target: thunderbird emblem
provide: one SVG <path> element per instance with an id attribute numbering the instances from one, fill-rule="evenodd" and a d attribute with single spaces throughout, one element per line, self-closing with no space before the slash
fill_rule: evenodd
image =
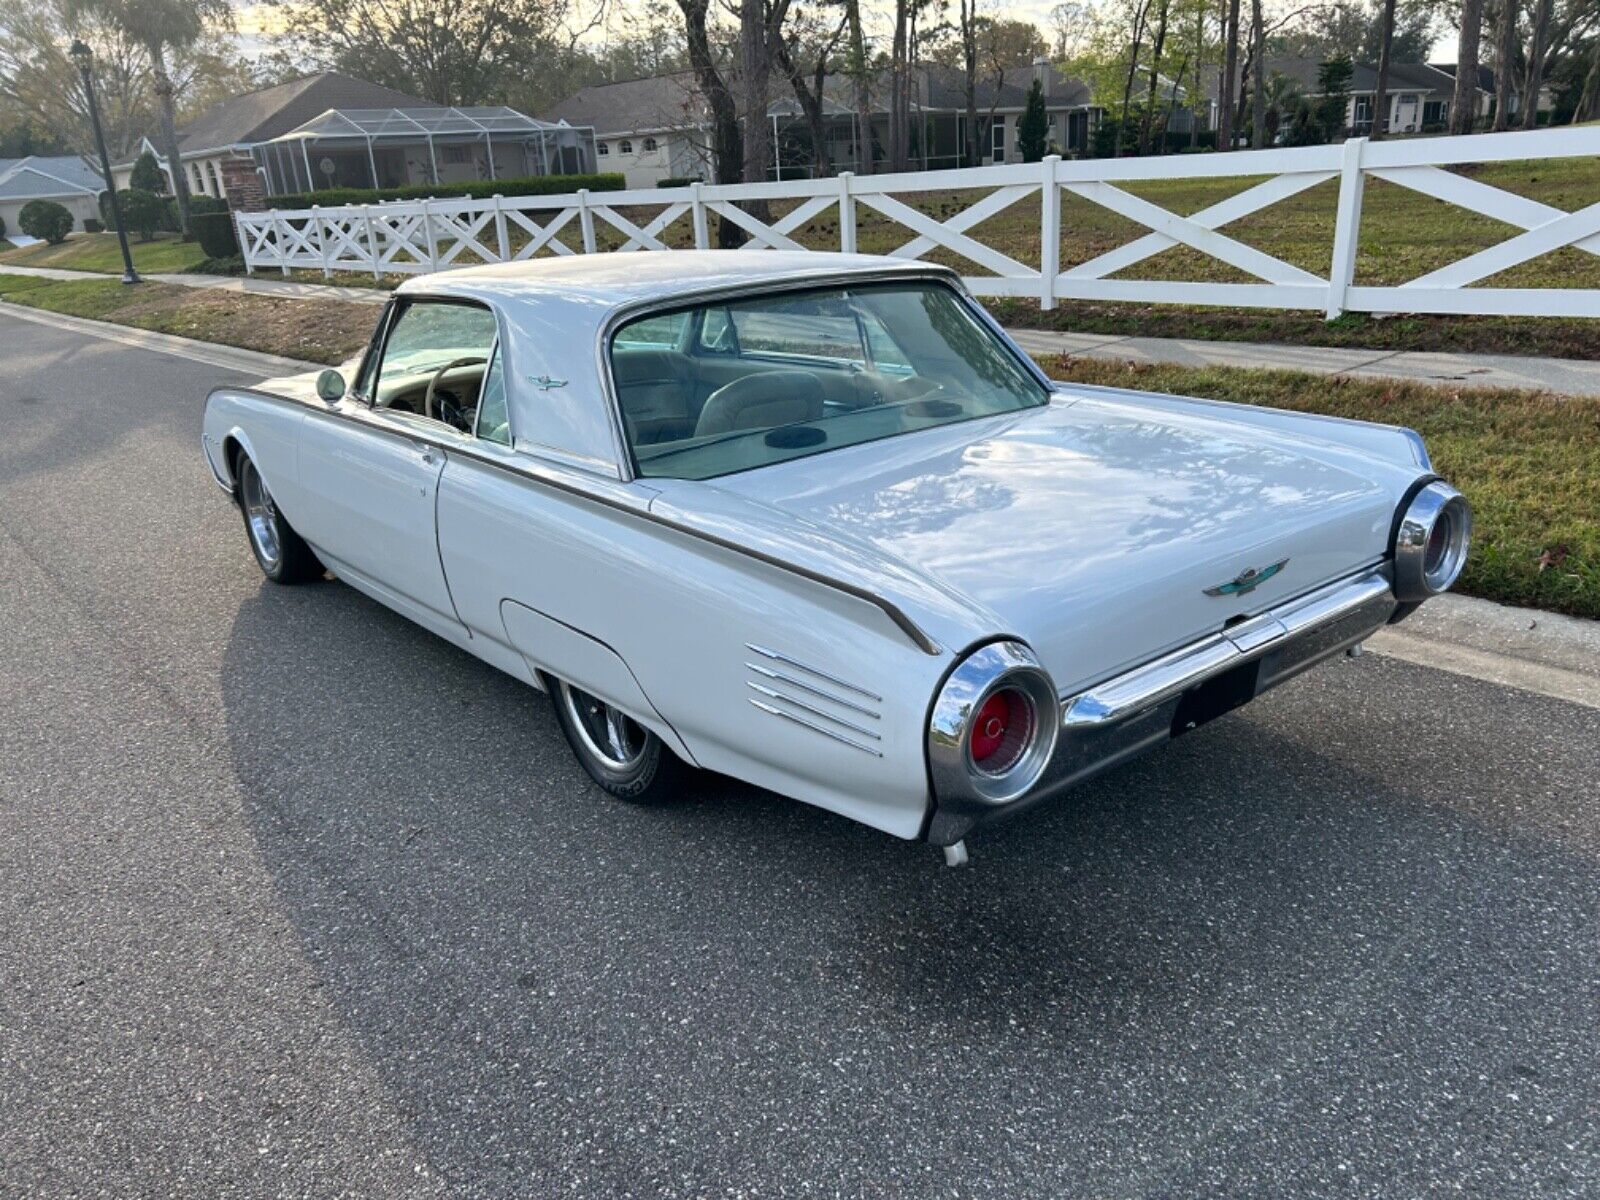
<path id="1" fill-rule="evenodd" d="M 1264 568 L 1247 568 L 1233 579 L 1225 583 L 1204 589 L 1205 594 L 1211 596 L 1233 596 L 1247 594 L 1280 572 L 1290 560 L 1286 558 Z"/>
<path id="2" fill-rule="evenodd" d="M 566 387 L 568 380 L 553 378 L 547 375 L 539 376 L 529 376 L 529 381 L 541 390 L 545 391 L 555 388 Z"/>

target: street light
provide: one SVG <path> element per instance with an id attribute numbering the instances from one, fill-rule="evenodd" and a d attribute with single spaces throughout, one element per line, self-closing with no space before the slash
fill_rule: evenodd
<path id="1" fill-rule="evenodd" d="M 79 70 L 110 200 L 110 219 L 117 235 L 125 268 L 122 280 L 123 284 L 135 284 L 141 281 L 134 267 L 117 200 L 116 188 L 99 114 L 92 76 L 93 55 L 91 49 L 80 39 L 75 39 L 68 54 Z"/>

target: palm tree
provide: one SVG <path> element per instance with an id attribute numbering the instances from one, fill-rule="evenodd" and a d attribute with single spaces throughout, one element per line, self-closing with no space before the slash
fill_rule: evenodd
<path id="1" fill-rule="evenodd" d="M 226 0 L 69 0 L 69 15 L 74 18 L 92 16 L 105 22 L 145 49 L 150 59 L 155 94 L 159 102 L 161 142 L 177 203 L 180 228 L 185 240 L 190 236 L 189 193 L 179 151 L 175 120 L 174 88 L 168 68 L 169 56 L 193 46 L 211 22 L 228 20 L 231 10 Z"/>
<path id="2" fill-rule="evenodd" d="M 1266 123 L 1269 134 L 1275 139 L 1278 132 L 1283 127 L 1284 119 L 1292 113 L 1303 94 L 1300 84 L 1292 78 L 1279 71 L 1272 71 L 1265 82 Z"/>

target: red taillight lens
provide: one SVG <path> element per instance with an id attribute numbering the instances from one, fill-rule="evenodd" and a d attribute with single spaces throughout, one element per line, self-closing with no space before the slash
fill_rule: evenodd
<path id="1" fill-rule="evenodd" d="M 1015 688 L 1003 688 L 989 696 L 979 708 L 973 720 L 970 742 L 970 754 L 975 765 L 989 773 L 1007 770 L 1021 754 L 1031 733 L 1031 706 L 1026 696 Z"/>

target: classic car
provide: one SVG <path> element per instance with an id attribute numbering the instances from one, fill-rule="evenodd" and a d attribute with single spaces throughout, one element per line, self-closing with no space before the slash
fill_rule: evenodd
<path id="1" fill-rule="evenodd" d="M 413 278 L 396 290 L 354 370 L 218 389 L 206 401 L 202 443 L 212 473 L 241 509 L 250 548 L 269 580 L 287 584 L 331 574 L 549 696 L 564 737 L 600 789 L 633 802 L 669 797 L 692 767 L 723 773 L 965 858 L 968 833 L 1221 715 L 1402 617 L 1455 582 L 1467 553 L 1471 513 L 1459 493 L 1434 475 L 1419 436 L 1400 428 L 1203 400 L 1052 382 L 943 267 L 896 259 L 770 250 L 567 256 Z"/>

